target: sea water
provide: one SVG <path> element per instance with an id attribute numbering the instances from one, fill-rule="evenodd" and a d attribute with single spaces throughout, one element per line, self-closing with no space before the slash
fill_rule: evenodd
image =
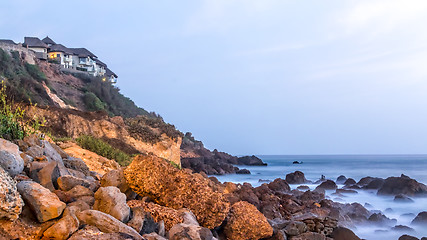
<path id="1" fill-rule="evenodd" d="M 251 175 L 246 175 L 232 174 L 220 176 L 216 176 L 220 182 L 224 182 L 228 181 L 238 183 L 248 182 L 256 187 L 267 181 L 271 181 L 277 178 L 285 178 L 286 174 L 296 171 L 302 171 L 307 179 L 314 182 L 320 179 L 323 174 L 328 179 L 336 181 L 338 176 L 343 175 L 348 178 L 352 178 L 358 181 L 362 178 L 368 176 L 385 178 L 393 176 L 399 177 L 402 173 L 422 183 L 427 184 L 427 155 L 332 155 L 310 156 L 268 155 L 270 156 L 258 156 L 269 166 L 241 166 L 241 168 L 246 168 L 251 171 Z M 343 203 L 350 203 L 357 202 L 363 205 L 368 206 L 367 209 L 375 212 L 380 211 L 389 218 L 397 220 L 396 225 L 404 225 L 415 229 L 416 232 L 402 232 L 392 231 L 389 227 L 385 227 L 374 225 L 362 225 L 351 227 L 354 232 L 360 237 L 369 240 L 388 240 L 397 239 L 404 234 L 415 236 L 420 238 L 427 235 L 427 228 L 419 227 L 410 225 L 411 222 L 419 212 L 427 211 L 427 198 L 412 198 L 415 201 L 411 203 L 397 203 L 393 201 L 394 196 L 383 197 L 377 196 L 375 191 L 357 190 L 358 194 L 345 194 L 339 197 L 332 195 L 333 191 L 326 191 L 327 198 Z M 310 189 L 314 189 L 317 185 L 309 184 Z M 302 164 L 293 164 L 294 161 L 302 162 Z M 291 185 L 291 188 L 295 188 L 299 185 Z"/>

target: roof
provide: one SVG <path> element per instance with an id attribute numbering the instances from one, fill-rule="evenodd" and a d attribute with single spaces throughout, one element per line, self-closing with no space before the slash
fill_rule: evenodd
<path id="1" fill-rule="evenodd" d="M 101 65 L 99 66 L 107 67 L 107 65 L 98 59 L 96 60 L 96 64 Z"/>
<path id="2" fill-rule="evenodd" d="M 4 43 L 17 45 L 16 44 L 13 40 L 4 39 L 0 39 L 0 43 Z"/>
<path id="3" fill-rule="evenodd" d="M 72 53 L 79 56 L 80 57 L 87 57 L 96 58 L 98 57 L 91 52 L 85 48 L 68 48 Z"/>
<path id="4" fill-rule="evenodd" d="M 73 52 L 72 51 L 61 44 L 55 44 L 49 47 L 49 50 L 50 48 L 49 52 L 62 52 L 68 54 L 73 54 Z"/>
<path id="5" fill-rule="evenodd" d="M 45 44 L 49 44 L 54 45 L 56 44 L 52 39 L 47 36 L 41 41 L 44 42 Z"/>
<path id="6" fill-rule="evenodd" d="M 23 46 L 26 47 L 34 47 L 47 48 L 47 45 L 38 38 L 36 37 L 24 37 L 24 41 Z"/>
<path id="7" fill-rule="evenodd" d="M 108 77 L 113 76 L 116 78 L 119 77 L 117 75 L 108 68 L 106 68 L 106 74 Z"/>

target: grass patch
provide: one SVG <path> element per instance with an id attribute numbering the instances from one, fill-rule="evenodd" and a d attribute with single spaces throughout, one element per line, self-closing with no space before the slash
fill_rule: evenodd
<path id="1" fill-rule="evenodd" d="M 131 160 L 131 156 L 125 153 L 124 152 L 113 147 L 109 144 L 100 139 L 87 135 L 83 135 L 76 139 L 77 144 L 81 147 L 88 150 L 93 152 L 101 156 L 105 157 L 109 159 L 113 159 L 117 162 L 122 166 L 126 166 L 130 164 Z"/>

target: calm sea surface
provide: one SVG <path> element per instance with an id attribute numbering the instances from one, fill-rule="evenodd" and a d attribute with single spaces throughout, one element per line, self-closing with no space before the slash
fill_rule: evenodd
<path id="1" fill-rule="evenodd" d="M 328 179 L 336 180 L 338 176 L 343 175 L 348 178 L 352 178 L 358 181 L 362 178 L 368 176 L 386 178 L 392 176 L 399 176 L 403 174 L 415 179 L 419 182 L 427 184 L 427 155 L 314 155 L 306 156 L 300 155 L 296 156 L 286 155 L 265 155 L 260 157 L 268 166 L 241 166 L 251 171 L 251 175 L 241 175 L 233 174 L 221 176 L 215 176 L 222 182 L 228 181 L 238 183 L 249 182 L 255 187 L 263 184 L 258 180 L 273 180 L 277 178 L 285 178 L 286 174 L 296 171 L 302 171 L 308 180 L 317 181 L 323 174 Z M 401 224 L 408 226 L 414 217 L 421 211 L 427 211 L 427 198 L 413 198 L 414 203 L 395 203 L 392 197 L 377 197 L 375 191 L 367 191 L 359 190 L 359 194 L 349 194 L 339 198 L 334 197 L 331 192 L 327 192 L 327 197 L 337 202 L 346 203 L 358 202 L 364 205 L 368 203 L 370 207 L 368 209 L 374 211 L 381 211 L 388 217 L 397 220 L 397 225 Z M 406 232 L 399 232 L 391 231 L 389 227 L 385 227 L 369 225 L 370 226 L 357 226 L 351 229 L 360 237 L 369 240 L 388 240 L 397 239 Z M 427 228 L 421 228 L 412 226 L 416 231 L 416 233 L 406 233 L 418 237 L 427 236 Z M 293 161 L 304 162 L 301 164 L 292 164 Z M 314 189 L 317 185 L 309 185 L 310 189 Z M 299 185 L 291 185 L 293 189 Z"/>

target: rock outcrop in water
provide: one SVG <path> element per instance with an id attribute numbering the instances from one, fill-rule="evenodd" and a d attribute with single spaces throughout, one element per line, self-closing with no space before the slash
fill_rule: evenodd
<path id="1" fill-rule="evenodd" d="M 382 186 L 378 191 L 377 195 L 394 195 L 403 194 L 409 196 L 418 196 L 427 195 L 427 186 L 423 184 L 418 182 L 414 179 L 409 178 L 409 177 L 402 174 L 400 177 L 390 177 L 385 180 L 383 185 Z"/>

